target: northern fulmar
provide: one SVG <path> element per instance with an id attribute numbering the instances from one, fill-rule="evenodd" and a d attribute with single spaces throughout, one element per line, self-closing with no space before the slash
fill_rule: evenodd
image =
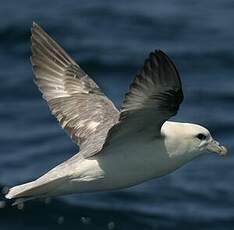
<path id="1" fill-rule="evenodd" d="M 37 24 L 33 23 L 31 40 L 32 44 L 32 52 L 31 61 L 35 78 L 35 82 L 46 100 L 52 113 L 57 119 L 62 127 L 79 147 L 80 151 L 71 158 L 55 167 L 34 181 L 10 188 L 5 197 L 9 199 L 15 198 L 21 201 L 42 197 L 89 192 L 104 191 L 129 187 L 151 179 L 160 177 L 172 172 L 186 163 L 208 151 L 217 153 L 221 155 L 226 155 L 227 149 L 214 140 L 207 129 L 197 124 L 167 121 L 176 114 L 183 99 L 183 94 L 180 77 L 174 63 L 164 52 L 157 50 L 149 54 L 141 70 L 136 76 L 129 88 L 129 92 L 125 96 L 120 112 L 105 95 L 99 87 L 63 49 Z"/>

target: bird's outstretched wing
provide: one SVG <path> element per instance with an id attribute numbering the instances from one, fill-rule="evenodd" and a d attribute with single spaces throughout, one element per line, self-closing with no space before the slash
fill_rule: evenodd
<path id="1" fill-rule="evenodd" d="M 80 147 L 80 149 L 85 158 L 95 154 L 100 151 L 104 143 L 109 129 L 119 120 L 119 112 L 110 100 L 105 96 L 97 85 L 63 49 L 39 26 L 34 22 L 32 29 L 32 35 L 31 39 L 32 43 L 32 55 L 31 60 L 35 77 L 35 81 L 43 95 L 43 98 L 47 101 L 52 113 L 57 119 L 61 125 L 68 133 L 71 137 Z"/>
<path id="2" fill-rule="evenodd" d="M 161 127 L 165 121 L 176 114 L 183 99 L 183 95 L 180 77 L 175 66 L 168 56 L 160 50 L 156 50 L 155 52 L 151 53 L 147 59 L 146 59 L 143 67 L 139 74 L 137 74 L 133 82 L 130 86 L 129 92 L 125 96 L 120 115 L 119 123 L 112 127 L 108 135 L 106 142 L 107 143 L 115 138 L 125 134 L 132 135 L 136 134 L 136 132 L 142 132 L 142 136 L 155 137 L 160 136 Z"/>

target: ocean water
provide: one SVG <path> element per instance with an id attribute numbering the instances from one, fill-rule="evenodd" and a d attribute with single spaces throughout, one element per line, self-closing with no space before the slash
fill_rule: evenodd
<path id="1" fill-rule="evenodd" d="M 185 99 L 178 114 L 173 120 L 199 123 L 209 128 L 213 136 L 229 148 L 230 154 L 226 159 L 213 154 L 204 155 L 171 174 L 158 180 L 153 180 L 131 188 L 119 191 L 77 195 L 54 198 L 50 200 L 31 201 L 22 206 L 11 207 L 11 202 L 6 202 L 1 195 L 0 208 L 0 230 L 43 229 L 132 229 L 136 230 L 155 229 L 195 229 L 230 230 L 234 229 L 234 145 L 234 32 L 233 28 L 234 12 L 234 3 L 230 0 L 217 1 L 219 0 L 189 1 L 182 0 L 166 1 L 139 1 L 106 1 L 102 0 L 86 1 L 57 1 L 33 0 L 17 1 L 9 0 L 1 4 L 0 9 L 0 182 L 2 190 L 6 187 L 32 180 L 71 156 L 79 150 L 70 140 L 51 115 L 47 106 L 34 83 L 29 59 L 30 55 L 30 28 L 33 20 L 37 22 L 64 47 L 102 88 L 107 95 L 120 107 L 123 96 L 135 74 L 142 65 L 149 52 L 155 49 L 162 49 L 175 61 L 182 79 Z"/>

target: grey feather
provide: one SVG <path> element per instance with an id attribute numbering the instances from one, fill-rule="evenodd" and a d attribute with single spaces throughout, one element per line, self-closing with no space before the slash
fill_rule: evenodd
<path id="1" fill-rule="evenodd" d="M 43 95 L 43 98 L 47 101 L 52 113 L 58 120 L 61 125 L 68 133 L 71 137 L 80 147 L 83 157 L 89 157 L 95 154 L 101 150 L 109 130 L 114 124 L 118 122 L 119 116 L 119 112 L 110 100 L 106 97 L 98 86 L 62 48 L 39 26 L 34 22 L 32 29 L 32 35 L 31 39 L 32 43 L 32 55 L 31 60 L 35 77 L 35 81 Z"/>
<path id="2" fill-rule="evenodd" d="M 71 137 L 80 147 L 82 156 L 86 158 L 92 156 L 101 151 L 105 143 L 109 143 L 112 140 L 126 134 L 130 135 L 143 130 L 145 135 L 154 136 L 159 136 L 161 127 L 164 122 L 177 113 L 180 104 L 183 100 L 183 93 L 180 78 L 175 66 L 168 56 L 161 51 L 156 51 L 150 54 L 149 58 L 145 62 L 144 66 L 131 85 L 129 90 L 130 91 L 126 94 L 120 114 L 113 104 L 103 93 L 97 85 L 80 67 L 41 27 L 34 23 L 32 30 L 32 55 L 31 59 L 35 76 L 35 81 L 47 102 L 52 112 L 58 120 L 61 125 L 68 133 Z"/>
<path id="3" fill-rule="evenodd" d="M 130 87 L 129 91 L 126 95 L 123 104 L 120 115 L 120 122 L 113 126 L 109 132 L 106 142 L 107 143 L 121 135 L 132 135 L 138 132 L 143 132 L 141 137 L 159 137 L 161 134 L 161 127 L 164 122 L 176 114 L 183 99 L 183 93 L 180 78 L 175 66 L 168 56 L 161 51 L 156 51 L 150 54 L 148 60 L 147 58 L 142 69 L 136 77 Z"/>

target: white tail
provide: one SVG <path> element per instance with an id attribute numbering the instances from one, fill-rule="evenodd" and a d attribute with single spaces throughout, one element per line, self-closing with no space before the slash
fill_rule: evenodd
<path id="1" fill-rule="evenodd" d="M 10 188 L 9 192 L 4 196 L 8 199 L 23 198 L 30 198 L 28 199 L 23 199 L 26 200 L 32 199 L 44 196 L 48 196 L 54 194 L 58 193 L 57 192 L 58 187 L 66 180 L 66 177 L 51 179 L 49 180 L 44 176 L 34 181 L 20 185 Z"/>
<path id="2" fill-rule="evenodd" d="M 31 182 L 20 185 L 10 188 L 10 189 L 6 195 L 4 196 L 8 199 L 23 197 L 27 197 L 29 196 L 36 195 L 35 192 L 36 189 L 37 191 L 38 186 L 36 182 L 37 181 L 32 181 L 34 182 Z"/>

